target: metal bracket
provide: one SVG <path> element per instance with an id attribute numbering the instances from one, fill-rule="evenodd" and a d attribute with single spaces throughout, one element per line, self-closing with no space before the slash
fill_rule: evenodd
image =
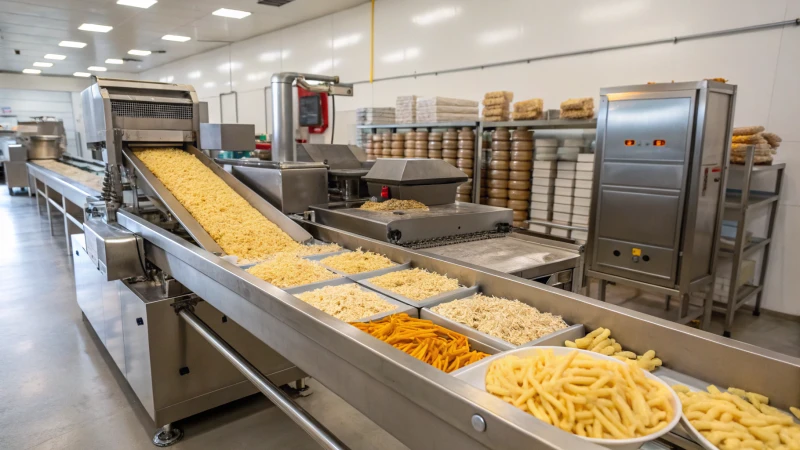
<path id="1" fill-rule="evenodd" d="M 176 299 L 174 301 L 171 305 L 175 309 L 176 314 L 180 314 L 181 311 L 186 310 L 194 312 L 196 305 L 202 300 L 194 294 L 190 294 L 185 297 Z"/>

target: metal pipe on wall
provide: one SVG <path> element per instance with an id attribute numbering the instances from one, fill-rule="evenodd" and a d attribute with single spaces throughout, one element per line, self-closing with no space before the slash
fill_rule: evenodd
<path id="1" fill-rule="evenodd" d="M 262 374 L 240 354 L 228 344 L 189 309 L 180 309 L 178 313 L 185 321 L 229 361 L 271 401 L 315 440 L 322 448 L 334 450 L 349 450 L 349 448 L 305 410 L 294 402 L 289 396 Z"/>
<path id="2" fill-rule="evenodd" d="M 296 161 L 294 130 L 293 85 L 296 80 L 300 79 L 332 83 L 339 83 L 339 76 L 329 76 L 289 72 L 275 73 L 271 78 L 273 115 L 272 161 Z"/>

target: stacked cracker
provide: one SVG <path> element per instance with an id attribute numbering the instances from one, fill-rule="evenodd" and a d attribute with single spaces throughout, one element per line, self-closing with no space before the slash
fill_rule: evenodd
<path id="1" fill-rule="evenodd" d="M 754 164 L 771 164 L 773 160 L 773 155 L 777 153 L 777 149 L 782 141 L 780 137 L 774 133 L 766 132 L 764 126 L 750 126 L 734 128 L 733 133 L 731 149 L 730 162 L 736 164 L 745 164 L 747 147 L 752 145 L 755 149 L 754 160 Z"/>
<path id="2" fill-rule="evenodd" d="M 593 98 L 579 98 L 577 99 L 569 99 L 561 103 L 560 119 L 591 119 L 594 115 L 594 105 Z"/>
<path id="3" fill-rule="evenodd" d="M 486 93 L 482 102 L 483 106 L 482 120 L 492 122 L 505 121 L 509 120 L 509 109 L 510 103 L 513 99 L 513 93 L 506 91 L 496 91 Z"/>
<path id="4" fill-rule="evenodd" d="M 403 158 L 405 153 L 405 135 L 400 133 L 390 133 L 390 141 L 383 144 L 384 148 L 389 144 L 390 152 L 390 156 L 393 158 Z M 385 149 L 384 152 L 385 155 Z"/>
<path id="5" fill-rule="evenodd" d="M 457 150 L 454 152 L 456 157 L 456 166 L 461 170 L 469 177 L 468 181 L 457 188 L 457 200 L 461 202 L 471 202 L 471 197 L 473 185 L 474 148 L 475 138 L 474 131 L 469 127 L 463 127 L 460 131 L 456 132 L 454 128 L 445 133 L 445 138 L 448 139 L 453 137 L 457 137 Z"/>
<path id="6" fill-rule="evenodd" d="M 399 96 L 396 98 L 395 119 L 396 123 L 401 124 L 411 124 L 416 123 L 417 110 L 416 109 L 417 96 L 413 95 L 407 96 Z"/>
<path id="7" fill-rule="evenodd" d="M 524 127 L 519 127 L 511 133 L 511 147 L 509 167 L 508 196 L 507 207 L 513 210 L 513 227 L 524 228 L 530 206 L 529 193 L 531 186 L 531 174 L 533 155 L 533 132 Z"/>
<path id="8" fill-rule="evenodd" d="M 404 158 L 411 158 L 415 157 L 416 137 L 416 131 L 410 131 L 405 134 L 404 149 Z"/>
<path id="9" fill-rule="evenodd" d="M 510 141 L 511 135 L 507 127 L 499 127 L 492 132 L 491 157 L 488 165 L 487 178 L 487 191 L 488 197 L 487 204 L 491 206 L 502 207 L 507 207 L 508 198 L 509 167 L 511 142 Z"/>
<path id="10" fill-rule="evenodd" d="M 536 98 L 514 103 L 514 110 L 512 113 L 512 120 L 534 120 L 542 117 L 543 109 L 543 100 L 540 98 Z"/>

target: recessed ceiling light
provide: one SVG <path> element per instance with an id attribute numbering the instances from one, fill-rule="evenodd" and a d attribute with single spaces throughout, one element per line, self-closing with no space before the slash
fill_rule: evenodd
<path id="1" fill-rule="evenodd" d="M 117 59 L 109 58 L 110 59 L 106 59 L 105 62 L 107 64 L 115 64 L 119 65 L 124 63 L 125 62 L 121 59 Z"/>
<path id="2" fill-rule="evenodd" d="M 170 34 L 162 36 L 162 40 L 181 42 L 185 42 L 190 40 L 191 38 L 186 36 L 174 35 L 168 35 Z"/>
<path id="3" fill-rule="evenodd" d="M 128 54 L 140 56 L 146 56 L 151 54 L 151 51 L 143 50 L 139 50 L 133 49 L 128 51 Z"/>
<path id="4" fill-rule="evenodd" d="M 66 59 L 66 56 L 65 55 L 53 54 L 48 54 L 44 55 L 45 60 L 46 59 L 58 60 L 62 60 Z"/>
<path id="5" fill-rule="evenodd" d="M 84 31 L 100 32 L 104 33 L 108 32 L 114 28 L 111 26 L 92 24 L 84 23 L 77 29 Z"/>
<path id="6" fill-rule="evenodd" d="M 82 42 L 70 41 L 61 41 L 58 45 L 64 47 L 77 48 L 84 48 L 87 44 Z"/>
<path id="7" fill-rule="evenodd" d="M 53 65 L 53 63 L 45 62 L 34 62 L 33 65 L 35 67 L 52 67 Z"/>
<path id="8" fill-rule="evenodd" d="M 86 72 L 75 72 L 74 71 L 73 76 L 78 77 L 90 77 L 91 75 L 90 73 Z"/>
<path id="9" fill-rule="evenodd" d="M 98 71 L 102 72 L 107 71 L 107 68 L 100 66 L 91 66 L 87 68 L 87 70 L 92 71 Z"/>
<path id="10" fill-rule="evenodd" d="M 241 19 L 252 14 L 249 12 L 243 11 L 224 8 L 220 8 L 212 13 L 213 15 L 231 18 Z"/>
<path id="11" fill-rule="evenodd" d="M 157 2 L 157 0 L 117 0 L 117 4 L 127 6 L 142 8 L 148 8 Z"/>
<path id="12" fill-rule="evenodd" d="M 41 70 L 37 69 L 23 69 L 23 71 L 22 72 L 26 74 L 40 74 L 41 72 Z"/>

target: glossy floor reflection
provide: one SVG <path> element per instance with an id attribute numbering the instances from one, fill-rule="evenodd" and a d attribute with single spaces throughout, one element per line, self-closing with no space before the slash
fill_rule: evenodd
<path id="1" fill-rule="evenodd" d="M 0 378 L 0 449 L 154 449 L 150 441 L 153 425 L 122 377 L 87 329 L 75 300 L 73 279 L 62 227 L 51 237 L 45 216 L 38 213 L 34 199 L 18 194 L 10 198 L 5 189 L 0 189 Z M 256 395 L 178 422 L 187 435 L 174 449 L 318 449 L 317 444 L 263 397 Z M 401 449 L 405 447 L 338 397 L 312 380 L 314 395 L 298 400 L 303 406 L 353 449 Z M 745 312 L 737 316 L 733 332 L 734 338 L 800 357 L 800 323 L 765 315 L 755 318 Z M 657 315 L 664 315 L 663 300 L 611 285 L 608 295 L 609 301 Z M 721 317 L 715 317 L 715 331 L 721 332 Z"/>

